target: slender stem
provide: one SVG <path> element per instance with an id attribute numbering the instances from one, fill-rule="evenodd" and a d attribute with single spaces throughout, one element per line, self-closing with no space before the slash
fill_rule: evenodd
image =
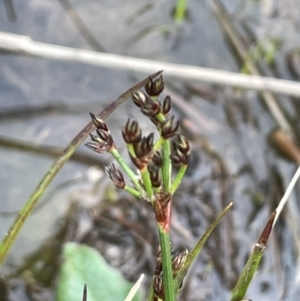
<path id="1" fill-rule="evenodd" d="M 175 301 L 175 295 L 173 279 L 172 261 L 171 254 L 171 244 L 169 232 L 163 230 L 163 229 L 160 225 L 158 226 L 159 230 L 159 237 L 161 249 L 162 259 L 163 277 L 164 291 L 165 301 Z"/>
<path id="2" fill-rule="evenodd" d="M 129 155 L 132 155 L 130 156 L 135 157 L 135 154 L 133 144 L 127 144 L 127 148 Z"/>
<path id="3" fill-rule="evenodd" d="M 131 169 L 124 160 L 121 156 L 117 150 L 118 149 L 115 149 L 111 150 L 111 153 L 116 160 L 134 184 L 138 190 L 138 191 L 142 192 L 143 190 L 143 189 L 139 182 L 137 178 L 137 176 Z"/>
<path id="4" fill-rule="evenodd" d="M 162 171 L 163 185 L 165 193 L 169 193 L 170 192 L 171 184 L 171 177 L 172 167 L 170 157 L 171 150 L 170 149 L 170 144 L 169 140 L 165 140 L 163 144 L 162 151 L 162 159 L 163 163 L 162 167 Z"/>
<path id="5" fill-rule="evenodd" d="M 173 195 L 176 191 L 181 182 L 184 175 L 188 166 L 186 165 L 182 165 L 184 166 L 181 166 L 172 185 L 171 190 L 171 194 Z"/>
<path id="6" fill-rule="evenodd" d="M 150 201 L 152 203 L 153 190 L 151 181 L 149 172 L 147 168 L 147 166 L 146 166 L 141 170 L 141 174 L 144 186 Z"/>
<path id="7" fill-rule="evenodd" d="M 124 188 L 124 190 L 136 197 L 141 198 L 141 193 L 135 189 L 131 187 L 126 185 Z"/>
<path id="8" fill-rule="evenodd" d="M 153 147 L 153 151 L 155 151 L 161 148 L 162 145 L 165 140 L 163 137 L 159 137 L 161 138 L 155 143 Z"/>

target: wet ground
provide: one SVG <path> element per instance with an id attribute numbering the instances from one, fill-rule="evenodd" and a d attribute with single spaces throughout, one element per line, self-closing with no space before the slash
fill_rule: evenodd
<path id="1" fill-rule="evenodd" d="M 192 164 L 174 200 L 172 237 L 174 249 L 191 248 L 220 211 L 231 201 L 236 205 L 208 242 L 195 266 L 189 273 L 181 296 L 182 300 L 228 300 L 232 288 L 268 218 L 280 199 L 299 162 L 297 155 L 285 159 L 269 142 L 270 132 L 279 127 L 256 92 L 204 84 L 165 79 L 168 91 L 173 96 L 175 113 L 182 121 L 182 131 L 192 142 Z M 99 162 L 96 169 L 87 158 L 68 162 L 51 185 L 36 211 L 27 222 L 2 269 L 4 279 L 0 286 L 0 297 L 10 287 L 6 300 L 53 300 L 53 287 L 60 258 L 60 247 L 63 242 L 71 240 L 86 243 L 97 248 L 113 266 L 119 267 L 128 279 L 135 281 L 142 272 L 151 275 L 154 267 L 157 240 L 153 216 L 147 205 L 112 189 L 100 168 L 111 159 L 106 156 L 99 158 L 82 146 L 77 151 Z M 146 75 L 61 61 L 0 53 L 0 141 L 0 232 L 3 237 L 20 209 L 51 165 L 55 158 L 8 147 L 4 137 L 44 147 L 55 146 L 63 149 L 89 120 L 88 111 L 97 112 L 120 94 Z M 2 31 L 29 36 L 36 41 L 79 48 L 92 49 L 131 56 L 240 72 L 242 64 L 217 19 L 210 1 L 189 1 L 189 15 L 187 21 L 175 27 L 171 15 L 173 9 L 171 1 L 47 1 L 35 0 L 26 2 L 13 0 L 16 18 L 7 14 L 1 2 L 0 27 Z M 263 75 L 299 80 L 299 53 L 300 46 L 298 1 L 247 1 L 223 1 L 247 48 L 256 49 L 261 44 L 274 45 L 269 41 L 278 40 L 273 65 L 266 64 L 263 51 L 258 57 L 259 68 Z M 258 272 L 248 292 L 248 297 L 254 300 L 295 300 L 300 291 L 299 238 L 299 185 L 275 229 Z M 130 116 L 142 117 L 129 101 L 108 118 L 108 124 L 117 139 L 121 152 L 126 153 L 119 130 Z M 279 105 L 291 127 L 295 145 L 299 144 L 299 100 L 279 96 Z M 71 8 L 75 10 L 95 40 L 79 29 Z M 144 130 L 151 130 L 148 123 L 141 121 Z M 284 152 L 290 154 L 284 147 L 285 143 L 278 142 Z"/>

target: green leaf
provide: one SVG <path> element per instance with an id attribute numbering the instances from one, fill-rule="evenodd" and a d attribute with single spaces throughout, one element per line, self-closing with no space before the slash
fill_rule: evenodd
<path id="1" fill-rule="evenodd" d="M 133 284 L 125 280 L 120 272 L 107 264 L 103 257 L 95 250 L 87 246 L 74 243 L 65 243 L 63 250 L 63 262 L 60 269 L 56 292 L 56 301 L 81 301 L 84 284 L 86 283 L 87 287 L 87 301 L 123 301 L 126 297 L 133 285 Z M 139 292 L 133 299 L 133 301 L 138 301 L 142 299 Z"/>

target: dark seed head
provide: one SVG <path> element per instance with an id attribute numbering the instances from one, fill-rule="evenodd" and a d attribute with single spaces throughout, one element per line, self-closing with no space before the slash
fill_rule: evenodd
<path id="1" fill-rule="evenodd" d="M 164 87 L 164 83 L 162 75 L 158 76 L 160 77 L 154 78 L 149 77 L 147 82 L 145 86 L 145 89 L 149 96 L 157 97 L 155 96 L 157 96 L 163 91 Z"/>
<path id="2" fill-rule="evenodd" d="M 89 113 L 91 117 L 93 122 L 97 129 L 101 129 L 106 131 L 109 132 L 109 128 L 108 130 L 106 123 L 98 116 L 90 112 L 91 113 Z"/>
<path id="3" fill-rule="evenodd" d="M 173 273 L 175 274 L 180 270 L 184 263 L 189 253 L 187 249 L 186 249 L 178 255 L 173 258 L 172 261 L 172 265 Z"/>
<path id="4" fill-rule="evenodd" d="M 116 168 L 114 164 L 111 165 L 113 166 L 109 166 L 105 168 L 105 171 L 106 173 L 114 183 L 117 187 L 123 189 L 125 186 L 125 182 L 124 177 L 121 171 Z"/>
<path id="5" fill-rule="evenodd" d="M 145 93 L 140 90 L 136 91 L 132 93 L 132 98 L 134 102 L 138 107 L 142 107 L 145 103 L 146 101 L 146 97 L 147 97 Z"/>
<path id="6" fill-rule="evenodd" d="M 111 145 L 107 144 L 108 143 L 103 143 L 101 144 L 95 141 L 92 141 L 85 143 L 86 146 L 92 150 L 98 153 L 104 153 L 108 152 L 112 149 Z"/>
<path id="7" fill-rule="evenodd" d="M 179 121 L 174 121 L 175 116 L 171 116 L 173 117 L 166 119 L 162 125 L 161 136 L 165 139 L 171 138 L 171 137 L 175 136 L 177 131 L 179 127 Z"/>
<path id="8" fill-rule="evenodd" d="M 160 152 L 158 151 L 157 151 L 153 154 L 152 161 L 156 166 L 160 168 L 162 165 L 162 157 Z"/>
<path id="9" fill-rule="evenodd" d="M 160 170 L 160 169 L 154 166 L 150 167 L 151 166 L 148 166 L 148 170 L 150 175 L 150 179 L 153 187 L 157 188 L 161 187 L 162 183 L 161 175 Z"/>
<path id="10" fill-rule="evenodd" d="M 171 98 L 168 94 L 168 96 L 166 96 L 163 102 L 162 107 L 162 113 L 166 116 L 170 111 L 172 107 L 172 103 Z"/>
<path id="11" fill-rule="evenodd" d="M 155 133 L 150 133 L 147 137 L 143 137 L 137 144 L 134 144 L 134 150 L 137 158 L 141 159 L 144 158 L 148 157 L 151 153 L 153 148 L 154 134 Z M 147 158 L 148 161 L 151 158 Z"/>
<path id="12" fill-rule="evenodd" d="M 177 141 L 173 142 L 173 151 L 171 156 L 171 160 L 173 164 L 178 165 L 188 165 L 190 157 L 190 147 L 189 142 L 185 137 L 181 135 L 177 135 Z"/>
<path id="13" fill-rule="evenodd" d="M 180 151 L 186 155 L 189 155 L 190 153 L 190 145 L 188 139 L 182 135 L 177 135 L 177 139 L 178 143 L 177 142 L 176 146 Z"/>
<path id="14" fill-rule="evenodd" d="M 154 117 L 156 115 L 160 113 L 161 109 L 161 105 L 158 100 L 154 100 L 147 96 L 144 105 L 141 106 L 141 110 L 143 114 L 150 117 Z"/>
<path id="15" fill-rule="evenodd" d="M 142 131 L 139 126 L 137 121 L 128 119 L 128 120 L 125 126 L 122 131 L 123 138 L 125 142 L 130 144 L 137 143 L 141 140 L 142 132 Z"/>

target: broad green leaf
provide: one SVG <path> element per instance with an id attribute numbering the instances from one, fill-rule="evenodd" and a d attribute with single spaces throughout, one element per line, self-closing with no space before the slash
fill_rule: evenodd
<path id="1" fill-rule="evenodd" d="M 74 243 L 65 243 L 63 250 L 63 261 L 60 270 L 57 284 L 56 295 L 56 301 L 81 301 L 84 284 L 86 283 L 87 287 L 87 301 L 124 301 L 133 284 L 125 280 L 120 272 L 107 264 L 103 257 L 95 250 L 87 246 Z M 139 292 L 133 299 L 133 301 L 137 301 L 141 300 L 141 295 Z"/>

